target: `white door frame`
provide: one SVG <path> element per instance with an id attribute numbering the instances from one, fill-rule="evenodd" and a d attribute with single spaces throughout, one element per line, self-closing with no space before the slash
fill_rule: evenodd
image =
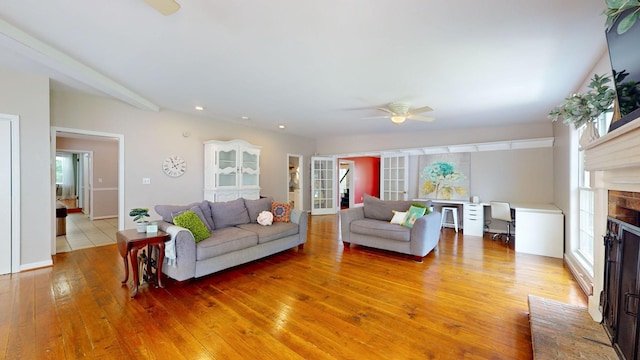
<path id="1" fill-rule="evenodd" d="M 124 171 L 125 167 L 124 152 L 124 135 L 120 134 L 70 128 L 51 126 L 51 164 L 55 164 L 56 144 L 56 137 L 59 132 L 75 134 L 118 138 L 118 230 L 124 230 L 125 215 L 124 206 L 124 196 L 125 192 Z M 51 181 L 52 210 L 51 211 L 52 220 L 51 237 L 51 254 L 56 255 L 55 208 L 56 201 L 55 198 L 55 178 L 53 175 Z M 93 204 L 90 204 L 91 208 L 93 208 Z"/>
<path id="2" fill-rule="evenodd" d="M 20 188 L 21 183 L 20 170 L 20 155 L 19 116 L 15 115 L 5 114 L 0 114 L 0 120 L 5 120 L 10 122 L 11 128 L 11 214 L 11 272 L 16 273 L 20 272 L 21 256 L 20 247 L 21 249 L 21 235 Z"/>
<path id="3" fill-rule="evenodd" d="M 304 168 L 303 163 L 304 156 L 297 154 L 287 154 L 286 173 L 286 188 L 287 200 L 289 195 L 289 181 L 290 177 L 289 168 L 289 160 L 292 156 L 298 158 L 299 179 L 298 186 L 302 198 L 301 199 L 302 204 L 300 204 L 300 209 L 304 209 L 304 195 L 303 179 L 304 177 L 302 172 Z"/>

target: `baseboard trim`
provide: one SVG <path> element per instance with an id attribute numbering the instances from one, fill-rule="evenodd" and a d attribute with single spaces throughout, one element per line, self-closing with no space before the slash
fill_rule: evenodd
<path id="1" fill-rule="evenodd" d="M 109 215 L 105 216 L 95 216 L 94 215 L 93 220 L 99 220 L 113 218 L 118 218 L 118 215 Z"/>
<path id="2" fill-rule="evenodd" d="M 49 267 L 53 266 L 53 261 L 51 260 L 47 260 L 49 261 L 35 262 L 37 263 L 24 264 L 20 265 L 20 272 L 25 271 L 34 270 L 40 268 Z"/>
<path id="3" fill-rule="evenodd" d="M 572 275 L 584 293 L 588 296 L 593 296 L 593 280 L 586 272 L 577 260 L 565 253 L 564 261 Z"/>

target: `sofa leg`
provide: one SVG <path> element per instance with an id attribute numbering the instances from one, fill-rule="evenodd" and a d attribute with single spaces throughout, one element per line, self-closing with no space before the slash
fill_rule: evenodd
<path id="1" fill-rule="evenodd" d="M 423 263 L 423 257 L 414 255 L 412 256 L 412 260 L 419 263 Z"/>
<path id="2" fill-rule="evenodd" d="M 350 242 L 343 242 L 345 248 L 349 248 L 350 246 Z"/>
<path id="3" fill-rule="evenodd" d="M 304 248 L 304 244 L 299 244 L 298 246 L 298 250 L 303 250 Z"/>

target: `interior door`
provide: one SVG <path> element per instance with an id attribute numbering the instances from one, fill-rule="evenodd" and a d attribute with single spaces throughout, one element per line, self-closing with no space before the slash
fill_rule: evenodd
<path id="1" fill-rule="evenodd" d="M 408 154 L 394 154 L 392 155 L 384 155 L 381 157 L 380 186 L 381 199 L 386 200 L 408 200 Z"/>
<path id="2" fill-rule="evenodd" d="M 11 122 L 0 118 L 0 185 L 0 215 L 0 274 L 6 274 L 11 272 L 12 240 L 12 182 L 12 165 L 11 161 L 12 157 L 11 134 Z"/>
<path id="3" fill-rule="evenodd" d="M 311 186 L 312 196 L 312 208 L 311 213 L 312 215 L 335 214 L 337 211 L 337 198 L 338 194 L 337 187 L 337 172 L 335 159 L 331 157 L 312 157 L 312 182 Z"/>

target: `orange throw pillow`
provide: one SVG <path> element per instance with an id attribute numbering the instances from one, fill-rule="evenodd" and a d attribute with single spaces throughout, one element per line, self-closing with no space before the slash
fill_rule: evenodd
<path id="1" fill-rule="evenodd" d="M 290 222 L 291 204 L 289 203 L 281 203 L 273 202 L 272 204 L 271 211 L 273 215 L 273 222 Z"/>

